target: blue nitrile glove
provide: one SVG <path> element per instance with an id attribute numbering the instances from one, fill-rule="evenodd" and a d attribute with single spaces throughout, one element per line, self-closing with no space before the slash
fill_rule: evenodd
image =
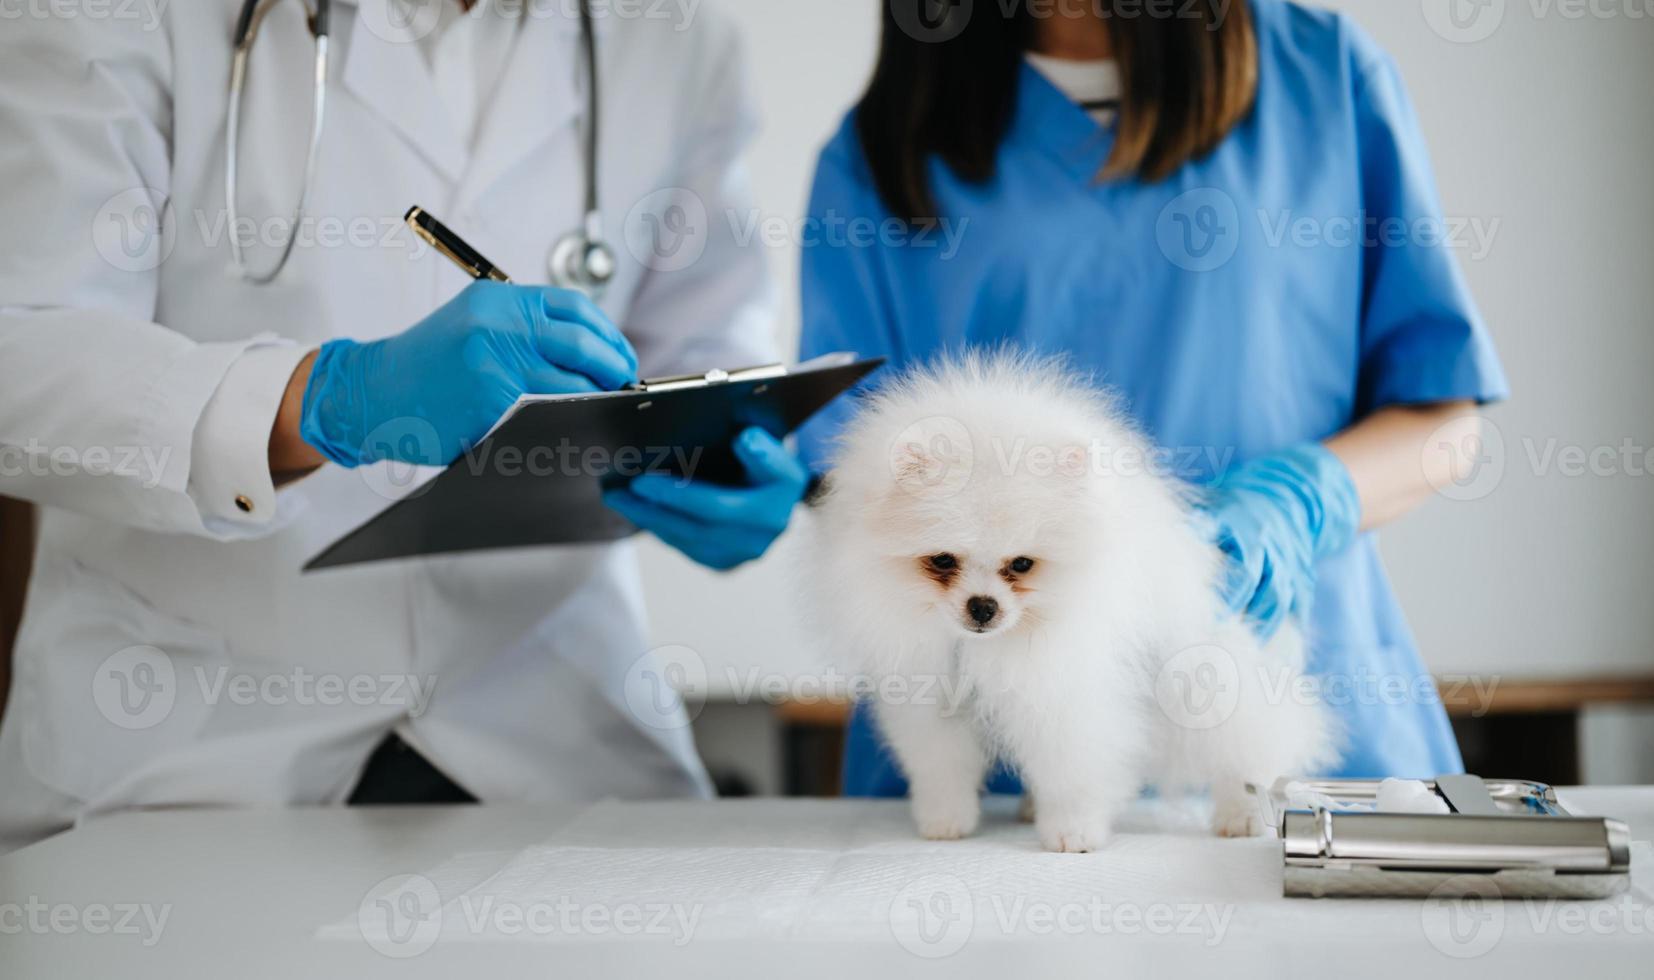
<path id="1" fill-rule="evenodd" d="M 686 482 L 672 475 L 649 472 L 633 480 L 627 489 L 610 490 L 604 497 L 609 506 L 701 565 L 724 571 L 761 556 L 786 527 L 792 511 L 806 491 L 810 476 L 804 464 L 764 429 L 749 426 L 734 440 L 734 452 L 746 471 L 749 483 L 744 487 L 727 487 L 704 482 Z"/>
<path id="2" fill-rule="evenodd" d="M 479 440 L 521 394 L 577 393 L 616 389 L 636 379 L 637 356 L 609 318 L 582 294 L 566 289 L 477 281 L 418 324 L 397 335 L 365 344 L 343 338 L 325 343 L 318 352 L 303 399 L 300 429 L 302 438 L 333 462 L 350 467 L 386 459 L 429 465 L 446 465 Z"/>
<path id="3" fill-rule="evenodd" d="M 1360 522 L 1360 505 L 1355 486 L 1340 459 L 1318 443 L 1309 443 L 1250 460 L 1223 475 L 1211 486 L 1202 507 L 1211 518 L 1214 541 L 1229 559 L 1223 594 L 1231 610 L 1244 613 L 1261 638 L 1271 637 L 1289 613 L 1306 618 L 1315 587 L 1315 560 L 1342 551 L 1353 539 Z"/>

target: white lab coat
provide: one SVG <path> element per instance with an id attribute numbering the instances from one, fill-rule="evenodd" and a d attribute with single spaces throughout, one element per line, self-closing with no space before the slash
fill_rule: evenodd
<path id="1" fill-rule="evenodd" d="M 413 325 L 468 281 L 398 225 L 408 205 L 423 204 L 521 282 L 545 282 L 551 242 L 580 222 L 583 83 L 573 5 L 531 4 L 474 148 L 450 129 L 417 44 L 394 40 L 383 0 L 333 4 L 333 70 L 308 234 L 275 284 L 257 287 L 230 275 L 224 224 L 223 130 L 235 0 L 162 5 L 158 20 L 79 16 L 11 19 L 0 39 L 0 421 L 0 492 L 43 504 L 40 539 L 0 741 L 0 851 L 104 810 L 144 805 L 330 803 L 346 797 L 372 748 L 393 728 L 484 801 L 578 800 L 707 792 L 681 706 L 652 685 L 635 557 L 629 544 L 480 553 L 300 575 L 305 559 L 385 506 L 408 480 L 382 466 L 353 471 L 330 466 L 277 492 L 264 465 L 265 442 L 283 384 L 304 350 L 333 337 L 378 338 Z M 701 7 L 691 21 L 600 17 L 602 216 L 621 265 L 604 305 L 637 347 L 645 375 L 773 359 L 761 246 L 737 238 L 751 204 L 739 157 L 756 124 L 734 27 Z M 242 213 L 263 223 L 291 212 L 308 125 L 313 47 L 297 2 L 273 10 L 253 54 L 242 141 Z M 649 235 L 686 216 L 701 225 L 651 253 Z M 162 236 L 146 221 L 150 200 L 165 204 Z M 276 252 L 256 237 L 250 260 L 263 268 Z"/>

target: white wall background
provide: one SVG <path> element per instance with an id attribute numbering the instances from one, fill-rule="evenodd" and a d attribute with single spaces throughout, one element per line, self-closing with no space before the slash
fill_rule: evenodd
<path id="1" fill-rule="evenodd" d="M 1490 0 L 1479 8 L 1464 0 L 1335 0 L 1391 50 L 1408 81 L 1432 151 L 1447 214 L 1496 228 L 1486 256 L 1460 256 L 1510 375 L 1514 398 L 1487 413 L 1503 440 L 1490 444 L 1504 464 L 1503 477 L 1477 502 L 1436 501 L 1383 534 L 1383 549 L 1429 664 L 1438 671 L 1470 671 L 1514 678 L 1654 671 L 1654 477 L 1643 471 L 1654 436 L 1654 114 L 1654 0 Z M 768 126 L 751 159 L 765 214 L 791 221 L 803 213 L 815 154 L 865 80 L 874 49 L 880 0 L 711 0 L 734 12 L 743 23 Z M 784 552 L 726 577 L 706 574 L 649 541 L 645 565 L 656 641 L 694 647 L 708 663 L 714 693 L 754 670 L 788 675 L 809 670 L 812 662 L 790 617 Z M 778 332 L 789 350 L 797 330 L 796 253 L 778 248 L 772 256 L 781 310 Z M 1568 475 L 1570 454 L 1593 453 L 1609 475 Z M 1450 3 L 1483 18 L 1436 31 Z"/>
<path id="2" fill-rule="evenodd" d="M 740 20 L 764 118 L 764 130 L 749 158 L 758 200 L 766 221 L 797 222 L 806 211 L 816 155 L 864 86 L 876 52 L 881 0 L 708 0 Z M 653 640 L 660 644 L 683 644 L 696 651 L 707 663 L 712 696 L 729 695 L 754 671 L 768 677 L 806 675 L 819 666 L 788 612 L 793 607 L 788 553 L 793 543 L 790 534 L 763 560 L 726 575 L 707 573 L 645 535 L 642 544 Z M 789 247 L 772 250 L 770 264 L 778 301 L 778 339 L 783 352 L 795 352 L 798 329 L 797 249 Z"/>

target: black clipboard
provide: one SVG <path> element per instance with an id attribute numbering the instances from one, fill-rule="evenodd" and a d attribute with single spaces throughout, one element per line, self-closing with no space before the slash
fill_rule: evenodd
<path id="1" fill-rule="evenodd" d="M 733 437 L 748 426 L 760 426 L 780 439 L 883 363 L 883 357 L 859 361 L 842 354 L 790 368 L 773 366 L 646 381 L 633 390 L 520 402 L 486 438 L 436 476 L 306 562 L 305 571 L 392 559 L 500 548 L 615 541 L 636 532 L 636 527 L 602 502 L 601 492 L 651 470 L 727 484 L 740 484 L 744 471 L 730 448 Z"/>

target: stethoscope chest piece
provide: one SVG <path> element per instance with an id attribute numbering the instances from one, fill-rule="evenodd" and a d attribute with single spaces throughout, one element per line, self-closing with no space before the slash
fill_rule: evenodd
<path id="1" fill-rule="evenodd" d="M 616 270 L 616 258 L 611 247 L 600 237 L 584 228 L 566 233 L 554 243 L 548 261 L 549 281 L 555 286 L 580 290 L 595 300 L 601 299 Z"/>

